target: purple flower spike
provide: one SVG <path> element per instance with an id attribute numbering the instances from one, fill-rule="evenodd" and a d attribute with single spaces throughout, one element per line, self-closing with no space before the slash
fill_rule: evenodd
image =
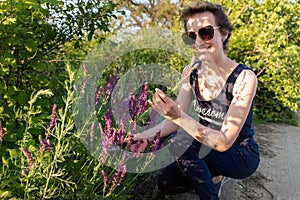
<path id="1" fill-rule="evenodd" d="M 134 150 L 134 152 L 139 152 L 139 149 L 141 145 L 141 141 L 139 139 L 135 145 Z"/>
<path id="2" fill-rule="evenodd" d="M 52 113 L 50 123 L 48 127 L 47 133 L 46 134 L 46 138 L 50 139 L 51 134 L 50 133 L 54 127 L 56 122 L 56 118 L 57 106 L 58 105 L 54 104 L 52 109 Z"/>
<path id="3" fill-rule="evenodd" d="M 52 150 L 52 146 L 53 146 L 51 141 L 49 140 L 51 139 L 47 139 L 48 151 L 51 152 Z"/>
<path id="4" fill-rule="evenodd" d="M 127 172 L 127 168 L 125 164 L 124 163 L 120 164 L 120 165 L 116 171 L 112 179 L 112 187 L 119 186 L 120 184 L 123 180 L 124 179 Z"/>
<path id="5" fill-rule="evenodd" d="M 3 140 L 4 133 L 2 123 L 0 120 L 0 146 L 2 144 Z"/>
<path id="6" fill-rule="evenodd" d="M 106 85 L 106 95 L 109 97 L 110 96 L 115 85 L 115 81 L 116 77 L 114 77 L 114 76 L 110 74 L 110 79 L 108 83 Z"/>
<path id="7" fill-rule="evenodd" d="M 135 95 L 131 94 L 130 95 L 128 105 L 129 109 L 129 113 L 132 119 L 135 120 L 137 116 L 136 117 L 137 113 L 136 104 L 136 99 Z"/>
<path id="8" fill-rule="evenodd" d="M 139 105 L 138 112 L 140 114 L 144 113 L 147 109 L 148 103 L 147 99 L 148 91 L 148 86 L 147 81 L 144 85 L 142 94 L 141 95 L 138 101 L 138 107 Z"/>
<path id="9" fill-rule="evenodd" d="M 45 139 L 41 139 L 40 137 L 40 145 L 41 143 L 40 150 L 41 156 L 43 157 L 45 151 L 48 150 L 48 145 Z"/>
<path id="10" fill-rule="evenodd" d="M 92 123 L 91 127 L 90 138 L 90 142 L 93 143 L 94 141 L 95 136 L 94 127 L 94 123 Z"/>
<path id="11" fill-rule="evenodd" d="M 101 170 L 101 171 L 103 178 L 104 187 L 108 186 L 107 185 L 107 182 L 108 180 L 106 172 L 103 170 Z"/>
<path id="12" fill-rule="evenodd" d="M 159 130 L 156 134 L 153 140 L 153 144 L 154 142 L 153 147 L 153 151 L 156 151 L 160 149 L 160 138 L 161 130 Z"/>
<path id="13" fill-rule="evenodd" d="M 139 115 L 143 113 L 147 110 L 148 104 L 147 98 L 148 92 L 148 86 L 147 81 L 143 86 L 143 90 L 139 90 L 137 94 L 135 95 L 131 93 L 129 97 L 128 103 L 129 113 L 131 117 L 131 119 L 135 121 Z"/>
<path id="14" fill-rule="evenodd" d="M 110 110 L 108 110 L 106 115 L 104 115 L 105 124 L 104 133 L 105 134 L 109 137 L 111 136 L 113 128 L 112 125 L 112 118 Z"/>
<path id="15" fill-rule="evenodd" d="M 96 94 L 95 101 L 95 105 L 98 105 L 99 103 L 99 101 L 103 93 L 103 86 L 100 86 L 100 87 L 97 92 Z"/>
<path id="16" fill-rule="evenodd" d="M 123 168 L 122 173 L 120 177 L 120 181 L 124 180 L 125 176 L 127 172 L 127 168 L 125 164 L 123 164 Z"/>
<path id="17" fill-rule="evenodd" d="M 22 151 L 25 155 L 26 156 L 28 161 L 28 165 L 26 170 L 27 172 L 31 169 L 30 168 L 34 163 L 32 157 L 30 153 L 27 149 L 23 147 L 22 150 Z"/>

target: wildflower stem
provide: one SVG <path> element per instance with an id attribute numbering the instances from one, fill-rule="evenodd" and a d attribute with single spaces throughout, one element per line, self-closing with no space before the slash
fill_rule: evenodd
<path id="1" fill-rule="evenodd" d="M 65 82 L 65 89 L 67 90 L 67 94 L 65 99 L 64 100 L 65 104 L 65 108 L 62 113 L 58 112 L 59 117 L 61 123 L 55 127 L 56 131 L 56 135 L 57 142 L 55 145 L 55 150 L 53 159 L 50 165 L 51 165 L 50 169 L 47 175 L 45 187 L 43 193 L 43 198 L 44 200 L 47 196 L 48 189 L 50 180 L 53 176 L 56 166 L 57 168 L 58 159 L 62 160 L 64 156 L 63 154 L 64 152 L 62 141 L 66 134 L 70 131 L 73 126 L 73 123 L 70 118 L 68 122 L 66 121 L 69 113 L 69 109 L 71 108 L 73 94 L 72 87 L 74 80 L 74 72 L 72 72 L 70 67 L 67 63 L 67 70 L 69 74 L 69 80 Z"/>

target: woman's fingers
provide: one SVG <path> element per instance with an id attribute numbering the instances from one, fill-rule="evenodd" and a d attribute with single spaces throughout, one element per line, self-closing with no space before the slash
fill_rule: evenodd
<path id="1" fill-rule="evenodd" d="M 132 152 L 144 152 L 147 147 L 149 143 L 147 139 L 140 139 L 134 142 L 134 143 L 130 145 L 129 150 Z"/>
<path id="2" fill-rule="evenodd" d="M 166 104 L 172 103 L 171 102 L 171 101 L 167 95 L 161 90 L 157 88 L 155 89 L 156 91 L 155 95 L 156 93 L 157 97 L 157 98 Z"/>
<path id="3" fill-rule="evenodd" d="M 180 117 L 180 107 L 173 101 L 162 91 L 159 89 L 154 90 L 156 91 L 152 97 L 152 101 L 150 100 L 148 101 L 152 108 L 156 110 L 158 113 L 166 118 L 171 120 Z"/>
<path id="4" fill-rule="evenodd" d="M 155 106 L 157 107 L 155 108 L 159 108 L 158 106 L 162 107 L 160 108 L 165 108 L 167 104 L 173 103 L 165 93 L 159 89 L 155 88 L 156 92 L 154 93 L 152 97 L 152 101 L 148 101 L 148 102 L 152 107 Z"/>

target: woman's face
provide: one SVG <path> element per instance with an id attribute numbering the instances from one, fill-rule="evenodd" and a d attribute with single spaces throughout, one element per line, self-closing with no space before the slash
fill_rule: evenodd
<path id="1" fill-rule="evenodd" d="M 212 59 L 214 60 L 219 58 L 224 54 L 223 47 L 223 40 L 226 36 L 222 35 L 219 29 L 219 28 L 215 28 L 214 31 L 214 35 L 212 39 L 207 41 L 202 40 L 198 35 L 198 31 L 199 29 L 210 25 L 214 27 L 217 27 L 217 24 L 216 24 L 214 15 L 210 12 L 202 12 L 204 13 L 199 13 L 189 18 L 187 22 L 187 31 L 190 32 L 196 32 L 197 36 L 196 39 L 195 44 L 192 44 L 191 47 L 193 54 L 199 59 L 203 60 Z"/>

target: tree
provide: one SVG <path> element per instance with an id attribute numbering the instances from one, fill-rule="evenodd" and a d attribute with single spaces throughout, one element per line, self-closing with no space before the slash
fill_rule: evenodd
<path id="1" fill-rule="evenodd" d="M 105 32 L 109 31 L 110 20 L 114 15 L 115 5 L 110 1 L 105 1 L 95 0 L 86 2 L 83 0 L 74 1 L 66 3 L 61 0 L 57 1 L 23 0 L 10 0 L 0 2 L 0 70 L 0 96 L 4 98 L 0 98 L 0 121 L 3 121 L 3 126 L 10 132 L 17 133 L 18 138 L 22 136 L 22 128 L 13 122 L 14 116 L 14 110 L 21 109 L 27 103 L 32 92 L 41 89 L 50 89 L 57 94 L 57 100 L 61 91 L 59 82 L 65 80 L 64 61 L 65 57 L 68 53 L 65 45 L 71 42 L 74 44 L 73 48 L 79 48 L 88 34 L 88 39 L 97 38 L 94 34 L 95 30 Z M 41 106 L 46 110 L 50 110 L 51 103 L 41 102 Z M 71 61 L 79 58 L 74 56 Z M 13 137 L 12 142 L 17 138 Z M 83 53 L 80 54 L 82 60 Z"/>
<path id="2" fill-rule="evenodd" d="M 136 0 L 122 1 L 118 0 L 118 8 L 125 11 L 126 15 L 119 17 L 117 23 L 115 29 L 118 30 L 122 28 L 132 28 L 155 27 L 171 28 L 176 24 L 176 19 L 180 11 L 175 7 L 180 5 L 169 0 L 150 0 L 140 1 Z M 180 0 L 181 3 L 184 0 Z"/>
<path id="3" fill-rule="evenodd" d="M 57 104 L 59 108 L 65 107 L 66 114 L 71 120 L 70 109 L 70 105 L 61 99 L 67 95 L 63 85 L 72 84 L 69 80 L 70 73 L 66 70 L 65 64 L 68 60 L 74 71 L 84 58 L 85 54 L 83 45 L 94 39 L 99 40 L 103 39 L 94 34 L 96 30 L 104 33 L 109 31 L 110 20 L 115 14 L 115 4 L 111 1 L 93 0 L 89 1 L 81 0 L 67 2 L 62 0 L 9 0 L 0 2 L 0 127 L 0 180 L 0 197 L 29 198 L 23 193 L 30 192 L 21 182 L 24 178 L 21 173 L 24 163 L 21 148 L 29 159 L 27 147 L 33 148 L 39 152 L 40 136 L 45 138 L 45 125 L 49 118 L 53 104 Z M 36 183 L 32 182 L 34 192 L 41 197 L 43 194 L 41 184 L 45 182 L 43 172 Z M 60 192 L 55 185 L 51 185 L 56 196 Z M 79 141 L 70 138 L 66 141 L 71 141 L 81 147 Z M 69 131 L 72 131 L 72 126 L 69 122 Z M 53 95 L 55 93 L 52 99 L 44 97 Z M 62 109 L 57 111 L 59 116 Z M 32 157 L 29 162 L 32 166 Z M 83 150 L 81 154 L 87 155 Z"/>

